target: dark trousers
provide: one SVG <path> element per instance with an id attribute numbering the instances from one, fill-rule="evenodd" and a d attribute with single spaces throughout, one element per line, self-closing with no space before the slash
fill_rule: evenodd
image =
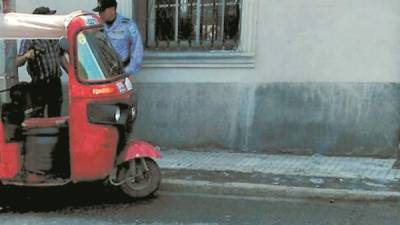
<path id="1" fill-rule="evenodd" d="M 32 104 L 35 110 L 32 114 L 33 117 L 44 117 L 45 113 L 45 109 L 47 106 L 47 117 L 56 117 L 61 115 L 62 95 L 62 91 L 61 80 L 58 76 L 50 79 L 33 81 L 31 84 Z"/>

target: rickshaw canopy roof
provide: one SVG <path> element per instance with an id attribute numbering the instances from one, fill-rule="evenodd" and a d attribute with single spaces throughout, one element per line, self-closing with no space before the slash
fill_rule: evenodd
<path id="1" fill-rule="evenodd" d="M 77 16 L 86 14 L 88 14 L 82 11 L 77 11 L 67 15 L 42 15 L 34 14 L 14 13 L 0 14 L 0 39 L 58 39 L 66 35 L 68 25 L 73 18 Z"/>

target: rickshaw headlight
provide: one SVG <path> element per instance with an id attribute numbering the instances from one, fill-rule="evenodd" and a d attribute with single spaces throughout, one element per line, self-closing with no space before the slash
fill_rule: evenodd
<path id="1" fill-rule="evenodd" d="M 118 103 L 114 104 L 100 103 L 91 103 L 89 104 L 88 105 L 88 121 L 91 123 L 97 124 L 118 125 L 125 125 L 128 119 L 130 113 L 130 109 L 129 109 L 127 104 Z"/>
<path id="2" fill-rule="evenodd" d="M 115 115 L 115 121 L 118 122 L 120 120 L 121 116 L 121 112 L 120 107 L 117 107 L 116 110 L 114 117 Z"/>

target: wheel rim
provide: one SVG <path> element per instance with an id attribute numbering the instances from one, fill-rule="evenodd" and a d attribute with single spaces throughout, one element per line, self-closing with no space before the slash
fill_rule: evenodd
<path id="1" fill-rule="evenodd" d="M 141 190 L 145 188 L 149 185 L 151 184 L 151 177 L 150 170 L 148 171 L 143 171 L 143 169 L 139 167 L 140 168 L 136 168 L 136 171 L 138 171 L 140 175 L 136 176 L 135 179 L 136 180 L 128 180 L 127 183 L 130 188 L 134 190 Z"/>

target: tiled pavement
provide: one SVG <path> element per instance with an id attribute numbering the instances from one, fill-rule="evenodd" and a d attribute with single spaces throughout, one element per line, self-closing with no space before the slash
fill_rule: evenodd
<path id="1" fill-rule="evenodd" d="M 372 201 L 383 200 L 400 201 L 400 169 L 393 169 L 396 159 L 383 159 L 348 157 L 329 157 L 320 155 L 306 156 L 233 153 L 213 151 L 208 152 L 202 151 L 168 150 L 163 150 L 161 159 L 157 160 L 162 172 L 161 191 L 174 192 L 201 193 L 219 195 L 225 195 L 262 197 L 307 198 L 338 199 Z"/>
<path id="2" fill-rule="evenodd" d="M 199 152 L 176 150 L 166 150 L 162 152 L 162 158 L 158 163 L 162 169 L 179 169 L 203 171 L 228 171 L 246 173 L 253 173 L 253 172 L 277 175 L 282 175 L 316 177 L 325 177 L 366 179 L 372 179 L 392 181 L 396 181 L 400 180 L 400 170 L 392 168 L 395 162 L 395 159 L 381 159 L 367 158 L 345 157 L 329 157 L 320 155 L 308 156 L 278 155 L 256 154 L 216 152 Z"/>

